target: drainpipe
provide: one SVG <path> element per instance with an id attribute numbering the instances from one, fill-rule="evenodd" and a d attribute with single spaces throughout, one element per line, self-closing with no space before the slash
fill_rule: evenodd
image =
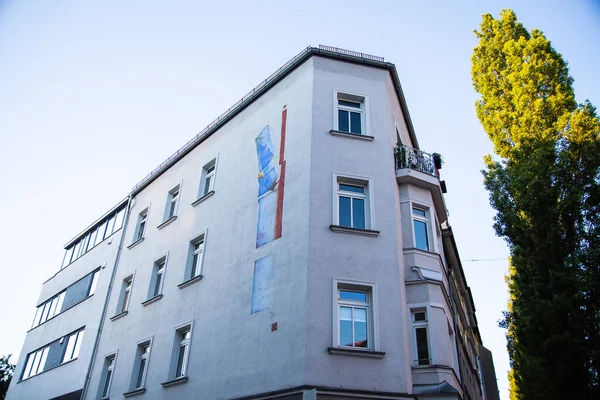
<path id="1" fill-rule="evenodd" d="M 98 351 L 99 343 L 107 311 L 109 301 L 116 274 L 117 267 L 124 242 L 125 234 L 129 218 L 129 214 L 132 197 L 130 194 L 126 205 L 125 220 L 122 228 L 122 232 L 113 268 L 110 279 L 109 284 L 101 317 L 90 361 L 88 366 L 80 400 L 86 399 L 85 398 L 91 377 L 92 368 Z"/>

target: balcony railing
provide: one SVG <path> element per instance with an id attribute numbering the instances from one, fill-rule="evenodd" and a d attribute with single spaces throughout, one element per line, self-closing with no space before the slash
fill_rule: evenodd
<path id="1" fill-rule="evenodd" d="M 395 148 L 396 164 L 396 169 L 406 169 L 406 168 L 422 172 L 433 176 L 438 177 L 434 157 L 433 155 L 411 147 L 405 146 L 399 146 Z"/>

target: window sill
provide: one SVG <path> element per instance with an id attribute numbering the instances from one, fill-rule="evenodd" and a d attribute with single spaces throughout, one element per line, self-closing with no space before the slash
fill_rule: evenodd
<path id="1" fill-rule="evenodd" d="M 127 315 L 128 314 L 128 310 L 126 310 L 122 312 L 118 314 L 117 314 L 110 318 L 112 322 L 118 319 Z"/>
<path id="2" fill-rule="evenodd" d="M 201 197 L 196 200 L 192 203 L 190 204 L 194 207 L 201 203 L 208 198 L 212 196 L 215 192 L 216 191 L 212 190 L 210 191 Z"/>
<path id="3" fill-rule="evenodd" d="M 144 306 L 146 306 L 155 302 L 161 299 L 163 296 L 162 294 L 158 294 L 158 295 L 152 297 L 141 303 Z"/>
<path id="4" fill-rule="evenodd" d="M 361 140 L 366 141 L 373 141 L 375 137 L 371 136 L 346 132 L 335 130 L 331 129 L 333 130 L 330 130 L 330 133 L 335 136 L 344 137 Z"/>
<path id="5" fill-rule="evenodd" d="M 195 283 L 203 279 L 203 275 L 198 275 L 194 277 L 183 282 L 179 284 L 178 285 L 179 289 L 182 289 Z"/>
<path id="6" fill-rule="evenodd" d="M 144 237 L 143 237 L 139 239 L 138 239 L 130 244 L 130 245 L 127 246 L 128 249 L 130 249 L 134 247 L 143 241 L 144 241 Z"/>
<path id="7" fill-rule="evenodd" d="M 164 382 L 161 383 L 161 384 L 164 388 L 180 384 L 187 382 L 188 378 L 187 376 L 182 376 L 184 377 L 177 378 L 170 381 Z"/>
<path id="8" fill-rule="evenodd" d="M 340 225 L 330 225 L 330 230 L 334 232 L 350 234 L 361 235 L 366 236 L 375 237 L 379 236 L 380 232 L 381 231 L 374 230 L 355 228 L 339 226 Z"/>
<path id="9" fill-rule="evenodd" d="M 157 226 L 157 229 L 161 229 L 168 225 L 177 219 L 177 216 L 175 215 L 164 221 L 164 222 Z"/>
<path id="10" fill-rule="evenodd" d="M 362 350 L 346 348 L 332 347 L 328 347 L 328 352 L 333 355 L 341 355 L 361 357 L 378 359 L 382 359 L 385 355 L 385 352 L 369 350 Z"/>
<path id="11" fill-rule="evenodd" d="M 139 389 L 135 389 L 135 390 L 124 393 L 123 394 L 124 397 L 130 397 L 141 394 L 145 393 L 146 389 L 145 388 L 141 388 Z"/>

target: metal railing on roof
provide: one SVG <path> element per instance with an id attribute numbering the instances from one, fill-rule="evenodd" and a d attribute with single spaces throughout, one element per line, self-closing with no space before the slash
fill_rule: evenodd
<path id="1" fill-rule="evenodd" d="M 283 65 L 239 100 L 232 106 L 209 124 L 201 131 L 170 156 L 141 180 L 132 188 L 132 192 L 136 192 L 136 190 L 143 186 L 155 176 L 159 174 L 183 153 L 194 147 L 199 142 L 216 126 L 229 117 L 242 107 L 259 92 L 272 81 L 276 79 L 287 71 L 287 69 L 308 53 L 316 48 L 309 46 L 302 51 Z M 321 50 L 374 61 L 384 62 L 384 58 L 329 46 L 319 45 L 318 49 Z"/>
<path id="2" fill-rule="evenodd" d="M 319 49 L 322 50 L 333 52 L 337 53 L 356 57 L 375 61 L 384 62 L 384 58 L 382 57 L 372 55 L 353 51 L 324 45 L 319 45 Z"/>

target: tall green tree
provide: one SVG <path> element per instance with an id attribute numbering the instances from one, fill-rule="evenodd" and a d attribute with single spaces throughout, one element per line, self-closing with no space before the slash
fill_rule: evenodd
<path id="1" fill-rule="evenodd" d="M 490 203 L 497 212 L 494 225 L 497 234 L 507 241 L 511 254 L 511 266 L 508 278 L 510 297 L 509 306 L 501 325 L 507 329 L 507 345 L 511 362 L 511 399 L 600 399 L 600 343 L 600 121 L 593 106 L 588 102 L 577 104 L 567 63 L 540 30 L 527 31 L 512 10 L 502 10 L 500 20 L 484 14 L 479 31 L 474 31 L 479 41 L 472 56 L 472 80 L 480 98 L 476 103 L 477 115 L 494 146 L 494 155 L 485 156 L 484 184 L 490 195 Z"/>
<path id="2" fill-rule="evenodd" d="M 9 356 L 4 356 L 0 357 L 0 400 L 4 399 L 12 378 L 14 372 L 15 366 L 9 362 L 11 355 L 7 355 Z"/>

